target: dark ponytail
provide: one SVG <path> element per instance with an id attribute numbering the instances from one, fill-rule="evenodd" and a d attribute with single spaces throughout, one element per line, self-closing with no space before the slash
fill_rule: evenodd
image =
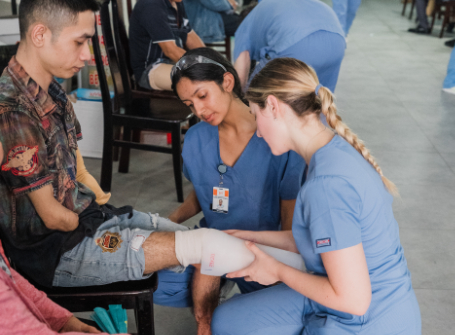
<path id="1" fill-rule="evenodd" d="M 201 64 L 196 64 L 182 71 L 177 71 L 171 79 L 172 81 L 172 88 L 177 97 L 176 86 L 181 78 L 187 78 L 193 81 L 212 81 L 217 83 L 221 88 L 224 80 L 224 69 L 215 64 L 205 63 L 199 63 Z M 183 57 L 191 55 L 198 55 L 203 56 L 221 64 L 226 68 L 227 72 L 230 72 L 233 76 L 235 81 L 233 91 L 234 95 L 242 100 L 245 104 L 249 104 L 244 98 L 238 74 L 232 64 L 223 56 L 218 52 L 210 48 L 203 47 L 205 48 L 198 48 L 187 51 Z"/>

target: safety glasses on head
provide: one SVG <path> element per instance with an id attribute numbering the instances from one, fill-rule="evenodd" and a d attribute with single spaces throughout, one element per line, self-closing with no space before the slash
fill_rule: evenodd
<path id="1" fill-rule="evenodd" d="M 171 81 L 174 76 L 178 70 L 182 71 L 187 69 L 196 64 L 214 64 L 221 67 L 225 72 L 227 72 L 226 68 L 221 64 L 215 61 L 201 55 L 189 55 L 187 56 L 183 56 L 173 67 L 171 71 Z"/>

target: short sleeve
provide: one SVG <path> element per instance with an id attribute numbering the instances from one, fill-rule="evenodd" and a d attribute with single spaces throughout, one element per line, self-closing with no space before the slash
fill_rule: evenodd
<path id="1" fill-rule="evenodd" d="M 303 182 L 303 175 L 305 168 L 306 164 L 302 157 L 293 151 L 288 152 L 288 158 L 283 176 L 280 183 L 280 198 L 284 200 L 291 200 L 296 199 Z"/>
<path id="2" fill-rule="evenodd" d="M 361 230 L 359 218 L 361 213 L 362 203 L 361 198 L 353 186 L 344 179 L 339 177 L 323 176 L 307 181 L 301 194 L 302 198 L 305 224 L 309 229 L 313 249 L 316 254 L 343 249 L 354 246 L 362 242 L 361 235 Z"/>
<path id="3" fill-rule="evenodd" d="M 83 139 L 81 127 L 80 122 L 79 122 L 75 113 L 73 109 L 72 108 L 72 112 L 74 116 L 74 122 L 76 135 L 77 141 L 81 140 Z M 69 103 L 71 103 L 70 101 Z"/>
<path id="4" fill-rule="evenodd" d="M 47 164 L 47 149 L 37 123 L 24 113 L 18 112 L 8 112 L 0 115 L 0 141 L 3 145 L 4 157 L 1 163 L 1 174 L 10 190 L 17 196 L 31 192 L 52 183 L 52 177 L 48 170 Z"/>
<path id="5" fill-rule="evenodd" d="M 152 39 L 153 43 L 158 43 L 166 41 L 173 41 L 174 37 L 168 20 L 167 8 L 164 1 L 157 1 L 152 5 L 144 5 L 142 10 L 137 12 L 138 18 L 141 24 L 148 33 Z"/>
<path id="6" fill-rule="evenodd" d="M 252 17 L 253 12 L 251 12 L 243 21 L 236 30 L 235 34 L 234 57 L 234 63 L 243 51 L 249 51 L 251 59 L 254 53 L 252 49 L 251 51 L 252 45 L 250 39 L 250 32 L 252 21 Z"/>

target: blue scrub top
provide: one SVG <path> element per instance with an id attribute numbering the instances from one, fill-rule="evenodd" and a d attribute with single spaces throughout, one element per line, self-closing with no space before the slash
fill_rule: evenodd
<path id="1" fill-rule="evenodd" d="M 204 216 L 200 223 L 200 227 L 207 227 L 219 229 L 266 230 L 278 230 L 280 226 L 280 199 L 287 200 L 296 199 L 297 195 L 302 184 L 302 180 L 305 163 L 303 159 L 293 151 L 279 156 L 274 156 L 265 141 L 254 134 L 236 163 L 233 167 L 227 167 L 227 171 L 223 176 L 223 187 L 229 188 L 229 210 L 227 214 L 212 211 L 213 187 L 219 187 L 220 175 L 217 169 L 222 162 L 219 151 L 219 135 L 217 126 L 212 126 L 204 122 L 201 122 L 190 128 L 185 137 L 182 155 L 183 159 L 183 172 L 185 176 L 193 185 Z"/>
<path id="2" fill-rule="evenodd" d="M 372 290 L 372 302 L 365 316 L 356 316 L 331 310 L 312 301 L 316 309 L 323 313 L 338 315 L 342 318 L 349 319 L 351 324 L 363 324 L 367 319 L 371 322 L 385 314 L 390 308 L 404 302 L 408 302 L 418 311 L 407 264 L 400 241 L 398 225 L 393 215 L 392 206 L 393 197 L 387 191 L 378 173 L 352 146 L 336 134 L 331 142 L 317 151 L 313 156 L 309 165 L 307 178 L 298 196 L 293 219 L 293 234 L 300 253 L 303 257 L 308 270 L 323 276 L 327 276 L 320 254 L 331 251 L 349 248 L 362 242 L 368 266 Z M 403 313 L 409 313 L 408 307 Z M 398 322 L 401 317 L 396 314 Z"/>
<path id="3" fill-rule="evenodd" d="M 241 52 L 248 50 L 250 54 L 250 58 L 258 61 L 264 58 L 267 53 L 272 59 L 277 55 L 311 34 L 321 30 L 339 34 L 344 38 L 344 33 L 336 15 L 330 7 L 318 0 L 262 0 L 247 16 L 238 28 L 235 35 L 234 59 L 237 59 Z"/>

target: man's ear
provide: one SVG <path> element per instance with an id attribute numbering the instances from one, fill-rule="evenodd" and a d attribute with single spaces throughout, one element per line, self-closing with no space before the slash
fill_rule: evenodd
<path id="1" fill-rule="evenodd" d="M 31 28 L 31 33 L 30 37 L 32 42 L 35 46 L 39 48 L 43 46 L 45 42 L 46 37 L 45 36 L 48 31 L 49 33 L 49 29 L 44 25 L 40 23 L 38 23 Z"/>
<path id="2" fill-rule="evenodd" d="M 224 75 L 223 85 L 223 90 L 229 93 L 230 93 L 233 91 L 235 84 L 235 79 L 231 72 L 225 72 Z"/>

